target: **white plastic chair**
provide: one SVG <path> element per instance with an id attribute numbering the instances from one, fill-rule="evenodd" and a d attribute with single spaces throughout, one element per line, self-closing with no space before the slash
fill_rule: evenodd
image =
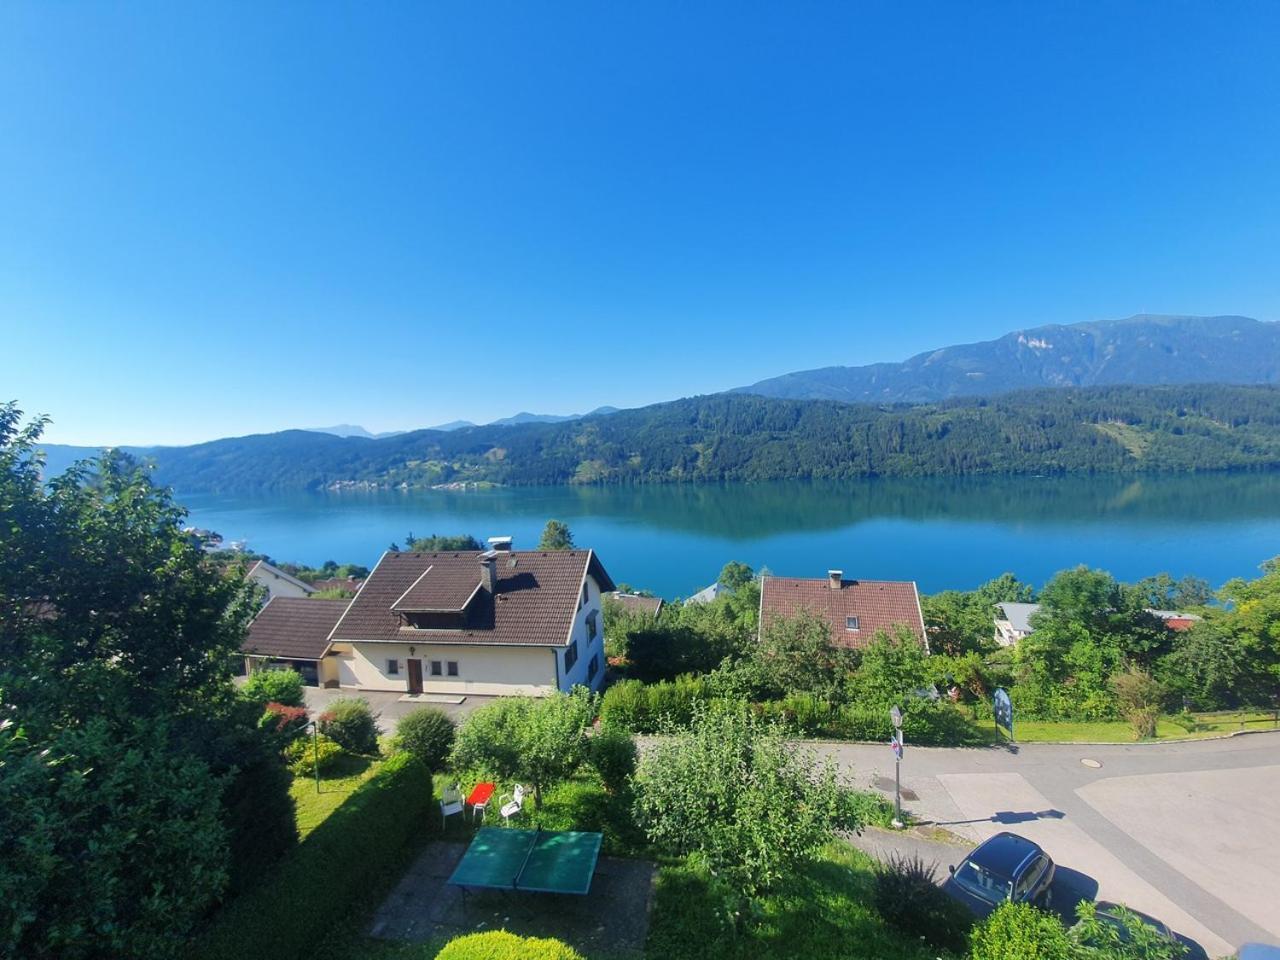
<path id="1" fill-rule="evenodd" d="M 513 793 L 509 795 L 510 799 L 503 803 L 500 808 L 500 813 L 505 821 L 509 821 L 511 817 L 521 812 L 523 802 L 525 795 L 525 789 L 522 785 L 517 784 L 514 789 Z"/>
<path id="2" fill-rule="evenodd" d="M 443 830 L 448 816 L 463 813 L 465 808 L 464 799 L 458 784 L 454 784 L 444 790 L 440 802 Z"/>

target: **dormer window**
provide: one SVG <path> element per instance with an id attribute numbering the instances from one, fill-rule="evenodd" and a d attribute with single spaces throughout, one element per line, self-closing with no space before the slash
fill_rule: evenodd
<path id="1" fill-rule="evenodd" d="M 859 618 L 856 616 L 846 616 L 846 630 L 853 632 L 859 631 L 860 628 L 859 623 Z"/>

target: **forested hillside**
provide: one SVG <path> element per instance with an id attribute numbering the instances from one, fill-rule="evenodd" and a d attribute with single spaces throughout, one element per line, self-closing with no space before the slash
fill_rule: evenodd
<path id="1" fill-rule="evenodd" d="M 182 491 L 320 488 L 349 484 L 418 486 L 475 481 L 516 484 L 722 481 L 755 481 L 792 478 L 837 479 L 856 477 L 1263 469 L 1280 466 L 1280 389 L 1272 387 L 1197 386 L 1055 389 L 915 406 L 850 405 L 824 401 L 793 401 L 734 394 L 693 398 L 564 423 L 414 432 L 386 439 L 342 438 L 300 431 L 223 440 L 182 448 L 152 450 L 157 479 Z"/>

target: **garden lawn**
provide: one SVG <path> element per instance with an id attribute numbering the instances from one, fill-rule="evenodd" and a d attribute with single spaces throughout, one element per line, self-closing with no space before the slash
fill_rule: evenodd
<path id="1" fill-rule="evenodd" d="M 375 775 L 381 766 L 381 761 L 371 758 L 346 755 L 335 761 L 329 769 L 321 774 L 319 791 L 314 777 L 308 776 L 295 777 L 290 787 L 290 793 L 296 803 L 296 819 L 300 840 L 304 839 L 335 810 L 362 784 Z"/>
<path id="2" fill-rule="evenodd" d="M 1016 739 L 1020 742 L 1062 741 L 1067 742 L 1134 742 L 1133 730 L 1126 721 L 1085 722 L 1015 721 Z M 1189 728 L 1165 715 L 1158 722 L 1156 740 L 1206 738 L 1244 730 L 1263 730 L 1276 729 L 1273 713 L 1241 712 L 1196 714 L 1196 722 Z"/>

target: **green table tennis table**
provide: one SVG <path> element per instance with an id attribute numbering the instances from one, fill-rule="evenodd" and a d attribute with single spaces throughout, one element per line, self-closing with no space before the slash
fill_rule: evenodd
<path id="1" fill-rule="evenodd" d="M 586 895 L 589 891 L 597 863 L 602 840 L 602 833 L 566 831 L 551 831 L 486 827 L 479 830 L 447 882 L 458 887 L 529 892 Z"/>

